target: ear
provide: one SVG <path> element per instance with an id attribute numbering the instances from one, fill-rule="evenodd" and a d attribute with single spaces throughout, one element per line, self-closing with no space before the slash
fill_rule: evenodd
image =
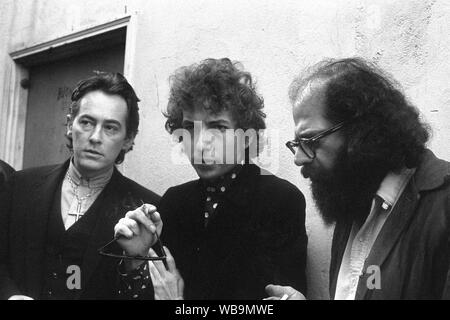
<path id="1" fill-rule="evenodd" d="M 72 134 L 72 127 L 73 127 L 72 123 L 68 123 L 67 128 L 67 136 L 70 136 L 71 138 Z"/>
<path id="2" fill-rule="evenodd" d="M 131 136 L 133 137 L 126 137 L 124 143 L 123 147 L 122 148 L 125 152 L 129 151 L 132 147 L 134 143 L 135 136 Z"/>

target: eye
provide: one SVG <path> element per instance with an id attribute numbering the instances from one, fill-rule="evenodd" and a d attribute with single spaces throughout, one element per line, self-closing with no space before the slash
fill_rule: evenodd
<path id="1" fill-rule="evenodd" d="M 318 148 L 321 142 L 320 140 L 308 140 L 310 141 L 306 141 L 306 143 L 310 148 L 314 150 Z"/>
<path id="2" fill-rule="evenodd" d="M 82 119 L 78 121 L 80 122 L 79 123 L 83 129 L 89 129 L 93 127 L 93 122 L 90 120 L 86 119 Z"/>
<path id="3" fill-rule="evenodd" d="M 107 134 L 114 134 L 120 129 L 117 126 L 113 125 L 106 125 L 105 124 L 104 129 Z"/>
<path id="4" fill-rule="evenodd" d="M 222 132 L 224 132 L 228 129 L 230 129 L 226 126 L 222 125 L 216 125 L 212 128 L 220 130 Z"/>

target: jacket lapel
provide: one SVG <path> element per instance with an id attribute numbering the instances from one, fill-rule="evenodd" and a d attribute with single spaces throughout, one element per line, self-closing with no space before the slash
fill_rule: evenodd
<path id="1" fill-rule="evenodd" d="M 121 207 L 123 198 L 126 194 L 124 188 L 123 177 L 115 167 L 111 180 L 93 204 L 89 210 L 94 210 L 93 214 L 97 215 L 95 226 L 92 230 L 85 253 L 83 257 L 83 262 L 81 268 L 83 272 L 83 276 L 81 279 L 81 289 L 78 294 L 78 298 L 84 293 L 84 289 L 88 287 L 88 284 L 97 266 L 102 258 L 97 250 L 114 237 L 114 227 L 121 215 L 125 213 Z"/>
<path id="2" fill-rule="evenodd" d="M 442 185 L 446 180 L 450 179 L 450 167 L 447 162 L 436 158 L 430 150 L 426 150 L 423 156 L 422 162 L 414 175 L 409 182 L 382 228 L 366 260 L 363 271 L 367 270 L 367 267 L 373 265 L 381 267 L 397 243 L 405 228 L 410 224 L 410 220 L 414 217 L 415 213 L 420 197 L 420 192 L 434 189 Z M 331 264 L 330 267 L 330 297 L 333 299 L 335 295 L 337 280 L 342 259 L 351 229 L 351 223 L 349 224 L 338 224 L 335 229 L 333 238 Z M 364 274 L 359 281 L 355 299 L 366 299 L 368 294 L 367 280 L 370 275 Z"/>
<path id="3" fill-rule="evenodd" d="M 426 150 L 421 164 L 400 197 L 381 230 L 364 265 L 364 272 L 368 266 L 375 265 L 381 267 L 384 262 L 396 244 L 404 230 L 410 224 L 410 220 L 414 217 L 420 198 L 420 192 L 434 189 L 440 186 L 449 178 L 450 168 L 446 162 L 436 158 L 430 150 Z M 364 299 L 368 291 L 366 282 L 369 275 L 366 272 L 359 282 L 355 299 Z"/>
<path id="4" fill-rule="evenodd" d="M 32 186 L 29 191 L 29 198 L 28 205 L 23 211 L 25 215 L 25 230 L 26 256 L 25 263 L 26 281 L 29 290 L 29 294 L 34 297 L 38 297 L 41 292 L 43 266 L 42 262 L 44 257 L 46 242 L 48 219 L 49 214 L 54 202 L 54 195 L 58 194 L 57 189 L 60 185 L 68 166 L 68 161 L 53 168 Z"/>
<path id="5" fill-rule="evenodd" d="M 416 190 L 415 191 L 411 182 L 410 182 L 390 214 L 375 241 L 370 253 L 365 262 L 363 272 L 367 271 L 367 267 L 374 265 L 381 268 L 384 262 L 397 242 L 404 230 L 409 224 L 410 221 L 414 215 L 418 200 L 418 194 Z M 367 278 L 371 275 L 364 273 L 364 276 L 360 278 L 357 291 L 355 298 L 357 300 L 363 299 L 368 290 L 367 283 Z"/>

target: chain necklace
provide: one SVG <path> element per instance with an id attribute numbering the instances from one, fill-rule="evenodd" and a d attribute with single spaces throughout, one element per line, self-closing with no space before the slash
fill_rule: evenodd
<path id="1" fill-rule="evenodd" d="M 81 212 L 81 207 L 82 201 L 86 200 L 95 194 L 100 190 L 102 189 L 102 187 L 98 188 L 90 189 L 90 192 L 86 195 L 82 197 L 79 197 L 78 192 L 79 185 L 76 184 L 70 174 L 67 171 L 66 176 L 66 177 L 69 182 L 74 193 L 75 197 L 77 201 L 77 206 L 76 211 L 75 213 L 71 212 L 68 212 L 69 216 L 74 216 L 75 218 L 75 222 L 83 215 Z"/>

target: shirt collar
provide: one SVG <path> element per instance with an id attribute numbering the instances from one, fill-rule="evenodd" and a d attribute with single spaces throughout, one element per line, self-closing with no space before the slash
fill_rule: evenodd
<path id="1" fill-rule="evenodd" d="M 76 185 L 84 186 L 90 188 L 99 188 L 103 187 L 108 183 L 112 176 L 114 170 L 114 166 L 112 167 L 106 172 L 91 178 L 84 178 L 77 169 L 73 163 L 73 157 L 69 163 L 68 173 Z"/>
<path id="2" fill-rule="evenodd" d="M 389 172 L 386 176 L 381 183 L 379 188 L 376 194 L 385 202 L 381 205 L 385 210 L 394 206 L 407 184 L 409 180 L 414 173 L 415 169 L 404 168 L 398 173 Z"/>
<path id="3" fill-rule="evenodd" d="M 211 183 L 207 181 L 203 181 L 203 184 L 206 189 L 207 193 L 211 192 L 214 193 L 224 193 L 233 183 L 241 171 L 243 167 L 242 165 L 236 165 L 234 168 L 222 176 L 212 183 Z"/>

